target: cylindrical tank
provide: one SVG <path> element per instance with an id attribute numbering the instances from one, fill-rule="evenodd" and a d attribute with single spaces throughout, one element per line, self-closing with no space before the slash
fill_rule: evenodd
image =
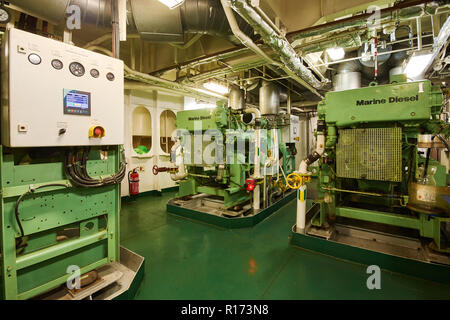
<path id="1" fill-rule="evenodd" d="M 260 89 L 260 109 L 262 115 L 275 115 L 279 113 L 280 105 L 280 91 L 278 86 L 270 82 L 264 81 Z"/>
<path id="2" fill-rule="evenodd" d="M 239 88 L 240 87 L 235 86 L 231 86 L 230 89 L 228 100 L 229 107 L 235 110 L 240 110 L 244 109 L 245 105 L 244 95 L 244 91 Z"/>
<path id="3" fill-rule="evenodd" d="M 349 73 L 344 73 L 336 74 L 335 78 L 334 79 L 334 91 L 341 91 L 354 89 L 361 88 L 361 73 L 359 72 L 347 72 Z"/>
<path id="4" fill-rule="evenodd" d="M 335 75 L 334 80 L 334 91 L 341 91 L 361 88 L 361 65 L 355 61 L 351 61 L 340 64 L 338 68 L 338 74 Z"/>

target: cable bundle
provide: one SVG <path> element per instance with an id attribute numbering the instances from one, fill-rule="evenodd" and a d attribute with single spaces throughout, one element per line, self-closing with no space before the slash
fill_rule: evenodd
<path id="1" fill-rule="evenodd" d="M 126 171 L 126 167 L 125 156 L 122 149 L 122 160 L 118 172 L 110 176 L 104 178 L 98 179 L 94 179 L 90 177 L 87 171 L 88 150 L 84 149 L 75 153 L 72 151 L 67 152 L 65 158 L 65 173 L 70 179 L 74 185 L 81 187 L 89 188 L 93 188 L 116 184 L 121 182 L 125 175 Z"/>

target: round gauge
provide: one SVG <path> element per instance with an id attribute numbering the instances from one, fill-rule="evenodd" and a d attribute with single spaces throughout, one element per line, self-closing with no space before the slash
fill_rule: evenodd
<path id="1" fill-rule="evenodd" d="M 115 77 L 113 73 L 109 72 L 106 76 L 109 81 L 114 81 Z"/>
<path id="2" fill-rule="evenodd" d="M 5 7 L 1 6 L 0 9 L 0 23 L 7 23 L 11 20 L 11 16 L 9 12 Z"/>
<path id="3" fill-rule="evenodd" d="M 35 65 L 37 65 L 41 63 L 41 61 L 42 61 L 40 56 L 34 53 L 33 53 L 28 56 L 28 58 L 29 62 Z"/>
<path id="4" fill-rule="evenodd" d="M 95 78 L 98 78 L 100 74 L 100 72 L 96 69 L 91 69 L 90 72 L 91 76 Z"/>
<path id="5" fill-rule="evenodd" d="M 72 74 L 78 77 L 80 77 L 84 75 L 85 73 L 85 69 L 83 65 L 77 62 L 73 62 L 69 65 L 69 69 Z"/>
<path id="6" fill-rule="evenodd" d="M 61 61 L 58 59 L 53 59 L 51 63 L 54 68 L 58 70 L 61 70 L 63 68 L 63 64 L 62 61 Z"/>

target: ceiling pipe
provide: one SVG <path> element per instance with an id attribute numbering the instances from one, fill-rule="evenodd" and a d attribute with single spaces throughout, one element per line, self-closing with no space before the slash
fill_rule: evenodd
<path id="1" fill-rule="evenodd" d="M 177 93 L 181 95 L 188 96 L 214 102 L 218 100 L 228 100 L 225 96 L 211 92 L 207 90 L 200 89 L 185 85 L 179 83 L 142 73 L 132 69 L 124 64 L 124 78 L 130 80 L 138 81 L 144 83 L 150 84 L 152 86 L 161 87 L 163 91 L 168 91 L 173 93 Z M 113 52 L 103 47 L 97 46 L 86 47 L 87 50 L 98 51 L 110 56 L 113 56 Z"/>
<path id="2" fill-rule="evenodd" d="M 315 76 L 303 63 L 292 46 L 284 37 L 280 37 L 275 30 L 274 31 L 255 10 L 244 0 L 222 0 L 222 3 L 226 2 L 231 5 L 231 6 L 257 33 L 261 35 L 266 44 L 279 54 L 284 67 L 289 70 L 290 74 L 294 74 L 304 82 L 306 82 L 308 88 L 321 89 L 324 83 L 318 80 Z M 315 94 L 321 95 L 315 90 Z"/>
<path id="3" fill-rule="evenodd" d="M 317 90 L 306 81 L 300 77 L 294 72 L 283 64 L 273 59 L 269 56 L 263 51 L 248 37 L 240 30 L 233 12 L 232 7 L 228 0 L 221 0 L 221 2 L 232 31 L 237 38 L 242 42 L 242 44 L 254 52 L 264 60 L 268 63 L 278 67 L 285 71 L 289 76 L 302 85 L 308 89 L 316 95 L 322 99 L 323 97 Z M 311 71 L 307 71 L 312 75 Z"/>
<path id="4" fill-rule="evenodd" d="M 141 39 L 154 42 L 177 43 L 183 45 L 185 34 L 206 34 L 221 37 L 235 43 L 240 43 L 234 37 L 228 25 L 226 17 L 218 0 L 185 0 L 183 4 L 175 9 L 171 10 L 157 0 L 126 0 L 128 29 L 132 33 L 139 33 Z M 49 22 L 55 25 L 59 25 L 65 22 L 66 10 L 73 5 L 79 7 L 82 14 L 82 25 L 90 25 L 106 31 L 111 30 L 113 2 L 109 0 L 8 0 L 15 9 Z M 239 27 L 250 37 L 253 33 L 252 29 L 242 18 L 237 17 Z"/>
<path id="5" fill-rule="evenodd" d="M 341 19 L 323 24 L 306 28 L 301 30 L 289 32 L 286 36 L 291 41 L 293 41 L 320 35 L 323 35 L 329 32 L 334 32 L 338 30 L 359 27 L 366 27 L 368 19 L 371 17 L 372 13 L 365 13 L 363 14 L 357 15 L 347 18 Z M 392 19 L 392 12 L 397 11 L 397 17 L 402 20 L 410 20 L 423 15 L 425 10 L 425 14 L 434 14 L 441 8 L 448 8 L 448 4 L 440 7 L 432 4 L 437 0 L 420 0 L 418 1 L 411 1 L 398 4 L 391 7 L 380 10 L 381 19 Z"/>
<path id="6" fill-rule="evenodd" d="M 269 63 L 281 67 L 281 63 L 275 61 L 269 56 L 260 48 L 244 33 L 240 29 L 236 19 L 229 3 L 227 0 L 221 0 L 222 5 L 230 26 L 233 33 L 241 42 L 245 46 L 250 49 L 263 59 Z"/>
<path id="7" fill-rule="evenodd" d="M 436 59 L 440 54 L 440 53 L 443 48 L 447 43 L 450 37 L 450 18 L 449 16 L 441 29 L 439 34 L 438 35 L 435 39 L 432 50 L 432 57 L 429 62 L 425 69 L 425 72 L 427 72 L 429 68 L 433 65 Z M 444 56 L 445 58 L 445 54 L 444 52 Z"/>

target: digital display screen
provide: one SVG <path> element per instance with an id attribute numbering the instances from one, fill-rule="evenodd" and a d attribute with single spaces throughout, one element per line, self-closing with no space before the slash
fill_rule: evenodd
<path id="1" fill-rule="evenodd" d="M 91 115 L 91 104 L 90 102 L 91 98 L 91 94 L 88 92 L 84 92 L 76 90 L 72 90 L 64 89 L 64 114 L 79 115 Z"/>

